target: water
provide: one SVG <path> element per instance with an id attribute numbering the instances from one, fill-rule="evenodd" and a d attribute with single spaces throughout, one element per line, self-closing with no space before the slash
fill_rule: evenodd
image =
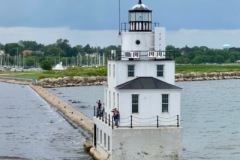
<path id="1" fill-rule="evenodd" d="M 182 82 L 176 84 L 184 89 L 182 93 L 182 117 L 183 133 L 184 159 L 189 160 L 197 160 L 201 159 L 216 160 L 240 160 L 240 127 L 239 129 L 240 121 L 239 117 L 240 113 L 240 80 L 222 80 L 220 81 L 211 81 L 189 82 Z"/>
<path id="2" fill-rule="evenodd" d="M 175 84 L 183 89 L 182 92 L 181 113 L 183 132 L 183 160 L 199 160 L 203 159 L 212 160 L 240 160 L 240 117 L 240 80 L 220 80 L 218 81 L 207 81 L 185 82 L 179 82 Z M 93 113 L 93 107 L 98 99 L 103 100 L 103 86 L 92 87 L 74 87 L 66 88 L 48 89 L 52 92 L 77 108 L 82 112 L 89 117 L 92 117 Z M 79 103 L 70 103 L 70 99 L 82 101 Z"/>
<path id="3" fill-rule="evenodd" d="M 35 93 L 29 86 L 25 86 L 12 84 L 0 83 L 1 92 L 0 93 L 0 159 L 15 159 L 26 160 L 31 159 L 57 160 L 61 159 L 74 160 L 88 160 L 92 159 L 89 155 L 84 152 L 83 143 L 84 139 L 88 136 L 81 128 L 74 128 L 61 116 Z"/>
<path id="4" fill-rule="evenodd" d="M 103 89 L 105 88 L 102 86 L 83 86 L 81 87 L 71 87 L 55 88 L 51 88 L 47 90 L 49 91 L 55 95 L 71 105 L 71 106 L 75 107 L 80 111 L 86 115 L 88 117 L 92 119 L 94 114 L 94 106 L 97 106 L 97 103 L 95 103 L 99 100 L 103 101 L 104 97 L 103 93 L 104 93 Z"/>
<path id="5" fill-rule="evenodd" d="M 0 83 L 1 92 L 0 97 L 0 158 L 4 156 L 16 156 L 31 159 L 38 159 L 39 157 L 47 159 L 86 159 L 90 158 L 83 152 L 82 146 L 82 142 L 85 137 L 82 130 L 78 129 L 74 129 L 52 108 L 38 97 L 35 93 L 26 86 L 7 84 Z M 182 95 L 182 111 L 181 115 L 183 130 L 183 160 L 199 160 L 203 159 L 212 160 L 240 160 L 240 117 L 240 80 L 223 80 L 221 81 L 180 82 L 175 84 L 183 88 Z M 99 99 L 103 100 L 104 86 L 94 86 L 90 87 L 75 87 L 48 89 L 53 93 L 67 102 L 77 108 L 90 118 L 93 114 L 93 107 Z M 72 103 L 74 101 L 77 103 Z"/>

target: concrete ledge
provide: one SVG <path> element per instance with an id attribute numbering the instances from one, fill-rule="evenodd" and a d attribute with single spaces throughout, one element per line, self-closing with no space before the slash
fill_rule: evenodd
<path id="1" fill-rule="evenodd" d="M 30 84 L 29 86 L 45 100 L 50 104 L 60 111 L 63 115 L 79 126 L 86 130 L 91 134 L 93 134 L 93 121 L 74 108 L 68 104 L 52 94 L 40 86 Z"/>
<path id="2" fill-rule="evenodd" d="M 30 87 L 35 91 L 45 100 L 50 104 L 52 105 L 57 109 L 68 119 L 76 124 L 82 128 L 86 130 L 92 135 L 93 135 L 93 121 L 74 108 L 61 100 L 49 92 L 45 89 L 39 86 L 30 84 Z M 96 160 L 107 160 L 107 158 L 102 157 L 102 156 L 93 146 L 93 145 L 92 141 L 85 141 L 83 145 L 86 151 Z"/>

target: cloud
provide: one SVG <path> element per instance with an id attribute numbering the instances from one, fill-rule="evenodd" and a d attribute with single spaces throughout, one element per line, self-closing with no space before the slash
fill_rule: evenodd
<path id="1" fill-rule="evenodd" d="M 188 47 L 199 46 L 206 46 L 210 48 L 221 48 L 225 44 L 229 44 L 233 47 L 240 47 L 240 29 L 238 30 L 192 30 L 180 29 L 182 30 L 172 31 L 168 31 L 166 36 L 168 44 L 175 45 L 173 46 L 179 47 L 190 46 Z"/>
<path id="2" fill-rule="evenodd" d="M 0 27 L 0 43 L 4 43 L 2 44 L 17 42 L 21 40 L 32 41 L 36 41 L 37 43 L 41 43 L 46 45 L 55 43 L 57 39 L 61 38 L 69 40 L 72 46 L 78 45 L 82 45 L 84 46 L 88 44 L 91 46 L 96 46 L 105 47 L 111 45 L 120 45 L 120 39 L 118 36 L 118 30 L 72 30 L 67 27 L 51 28 L 40 28 L 20 27 L 16 27 L 8 28 Z M 168 45 L 172 45 L 176 47 L 182 47 L 187 46 L 191 47 L 196 46 L 206 46 L 210 48 L 222 48 L 223 44 L 229 44 L 233 47 L 240 47 L 240 30 L 196 30 L 180 29 L 182 30 L 171 31 L 167 31 L 166 35 L 167 43 Z"/>
<path id="3" fill-rule="evenodd" d="M 114 30 L 72 30 L 68 28 L 64 27 L 56 28 L 36 28 L 22 27 L 18 27 L 6 28 L 0 27 L 0 43 L 6 44 L 7 43 L 12 43 L 17 42 L 21 40 L 26 41 L 36 41 L 37 43 L 41 43 L 46 45 L 55 43 L 57 39 L 61 38 L 63 39 L 67 39 L 69 40 L 71 45 L 74 46 L 78 45 L 82 45 L 84 46 L 88 44 L 92 46 L 98 46 L 103 47 L 111 45 L 119 45 L 120 43 L 120 39 L 118 36 L 118 31 Z"/>

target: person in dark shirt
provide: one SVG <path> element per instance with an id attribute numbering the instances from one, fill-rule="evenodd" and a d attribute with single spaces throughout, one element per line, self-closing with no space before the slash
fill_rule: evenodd
<path id="1" fill-rule="evenodd" d="M 114 126 L 117 127 L 119 126 L 120 115 L 118 110 L 115 108 L 113 111 L 113 112 Z"/>
<path id="2" fill-rule="evenodd" d="M 102 116 L 102 104 L 100 100 L 96 102 L 98 104 L 97 111 L 97 116 Z"/>

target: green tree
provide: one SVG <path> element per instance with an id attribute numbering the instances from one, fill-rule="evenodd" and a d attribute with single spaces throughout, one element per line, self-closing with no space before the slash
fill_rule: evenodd
<path id="1" fill-rule="evenodd" d="M 35 64 L 35 58 L 32 56 L 26 56 L 25 59 L 25 65 L 28 66 L 34 66 Z"/>
<path id="2" fill-rule="evenodd" d="M 42 61 L 40 65 L 43 70 L 51 70 L 52 68 L 50 63 L 46 60 Z"/>
<path id="3" fill-rule="evenodd" d="M 58 39 L 56 42 L 56 46 L 62 50 L 63 52 L 64 50 L 64 55 L 66 55 L 67 57 L 74 56 L 70 53 L 73 53 L 71 51 L 72 49 L 70 45 L 68 40 L 66 39 Z"/>
<path id="4" fill-rule="evenodd" d="M 50 56 L 66 56 L 64 51 L 60 48 L 57 46 L 53 44 L 51 45 L 49 45 L 44 48 L 44 51 L 45 55 Z"/>

